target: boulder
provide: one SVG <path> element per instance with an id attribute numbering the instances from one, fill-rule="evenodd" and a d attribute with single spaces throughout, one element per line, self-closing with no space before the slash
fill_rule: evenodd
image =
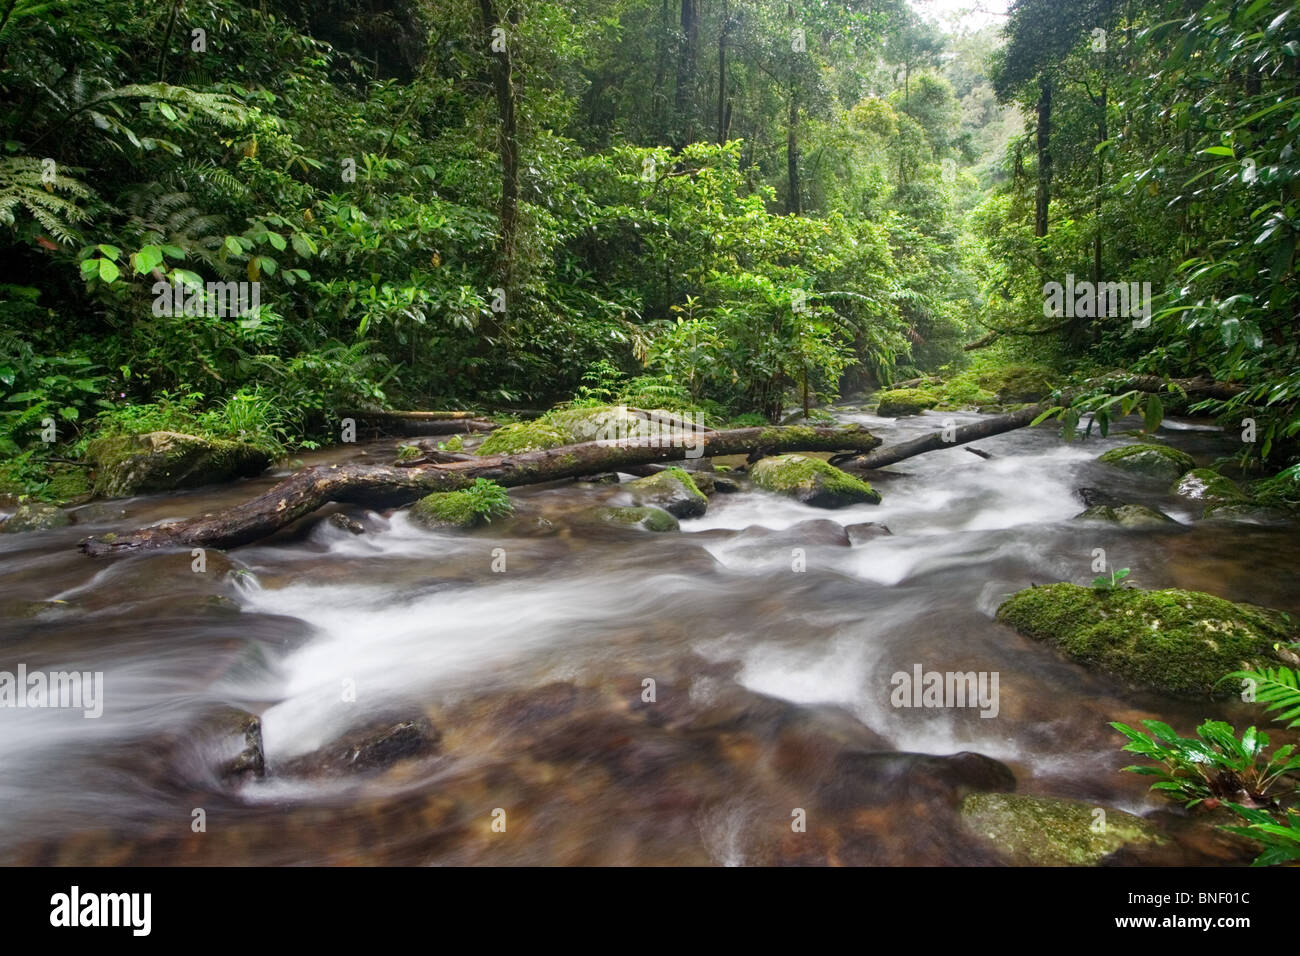
<path id="1" fill-rule="evenodd" d="M 441 735 L 428 719 L 422 716 L 404 719 L 380 718 L 352 731 L 318 750 L 292 759 L 276 770 L 292 776 L 308 776 L 346 772 L 361 772 L 385 769 L 402 760 L 431 756 L 439 752 Z"/>
<path id="2" fill-rule="evenodd" d="M 102 497 L 116 498 L 202 486 L 260 474 L 270 464 L 270 455 L 262 449 L 243 442 L 206 438 L 165 431 L 158 431 L 137 435 L 108 437 L 96 440 L 87 448 L 87 459 L 95 464 L 94 491 Z"/>
<path id="3" fill-rule="evenodd" d="M 0 526 L 0 533 L 21 533 L 45 530 L 67 526 L 72 522 L 67 512 L 57 507 L 39 501 L 30 501 L 19 504 L 12 514 Z"/>
<path id="4" fill-rule="evenodd" d="M 878 403 L 877 414 L 886 417 L 899 417 L 919 414 L 924 411 L 933 408 L 940 403 L 940 396 L 933 392 L 920 388 L 906 389 L 884 390 L 877 393 L 874 397 Z"/>
<path id="5" fill-rule="evenodd" d="M 859 503 L 880 504 L 881 496 L 869 484 L 819 459 L 797 454 L 787 454 L 762 459 L 751 467 L 750 477 L 757 486 L 768 491 L 784 494 L 808 505 L 824 508 L 835 508 Z"/>
<path id="6" fill-rule="evenodd" d="M 1195 461 L 1187 454 L 1167 446 L 1154 444 L 1135 444 L 1112 449 L 1099 456 L 1098 461 L 1134 473 L 1172 481 L 1195 468 Z"/>
<path id="7" fill-rule="evenodd" d="M 971 793 L 961 803 L 960 814 L 964 825 L 971 831 L 995 844 L 1012 864 L 1024 866 L 1094 866 L 1119 849 L 1136 844 L 1162 844 L 1168 841 L 1155 826 L 1142 818 L 1116 809 L 1104 808 L 1104 817 L 1098 815 L 1096 805 L 1077 801 L 1009 793 Z"/>
<path id="8" fill-rule="evenodd" d="M 999 607 L 996 617 L 1027 637 L 1049 643 L 1073 661 L 1168 695 L 1186 697 L 1227 697 L 1237 692 L 1236 685 L 1221 679 L 1231 671 L 1277 665 L 1284 662 L 1273 645 L 1294 642 L 1300 634 L 1297 622 L 1284 612 L 1228 601 L 1208 594 L 1178 589 L 1155 590 L 1123 589 L 1103 591 L 1066 583 L 1027 588 L 1015 594 Z"/>
<path id="9" fill-rule="evenodd" d="M 1075 516 L 1074 520 L 1098 521 L 1114 524 L 1124 528 L 1135 529 L 1174 528 L 1182 526 L 1161 511 L 1143 505 L 1131 504 L 1123 504 L 1118 506 L 1100 505 L 1094 506 Z"/>
<path id="10" fill-rule="evenodd" d="M 654 532 L 679 531 L 680 527 L 675 517 L 660 508 L 642 507 L 612 507 L 597 509 L 595 515 L 607 523 L 629 527 L 635 527 Z"/>
<path id="11" fill-rule="evenodd" d="M 1186 473 L 1173 484 L 1172 493 L 1178 496 L 1208 503 L 1244 502 L 1247 498 L 1245 492 L 1232 480 L 1210 469 L 1198 468 Z"/>
<path id="12" fill-rule="evenodd" d="M 708 504 L 707 498 L 697 485 L 691 474 L 680 468 L 669 468 L 646 477 L 636 479 L 625 486 L 626 490 L 632 494 L 637 505 L 660 508 L 677 518 L 701 517 L 706 511 Z"/>

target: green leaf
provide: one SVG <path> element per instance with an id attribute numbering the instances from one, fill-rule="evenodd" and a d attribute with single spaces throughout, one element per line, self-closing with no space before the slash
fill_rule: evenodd
<path id="1" fill-rule="evenodd" d="M 120 269 L 114 262 L 108 259 L 98 259 L 98 275 L 102 282 L 109 283 L 113 282 L 120 276 Z"/>

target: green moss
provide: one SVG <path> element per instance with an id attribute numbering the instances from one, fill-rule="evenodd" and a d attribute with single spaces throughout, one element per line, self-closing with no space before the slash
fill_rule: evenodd
<path id="1" fill-rule="evenodd" d="M 756 485 L 765 490 L 788 495 L 815 507 L 837 507 L 857 503 L 879 504 L 881 497 L 869 484 L 819 459 L 801 455 L 790 454 L 761 459 L 750 471 L 750 476 Z"/>
<path id="2" fill-rule="evenodd" d="M 1204 593 L 1175 589 L 1147 591 L 1131 589 L 1103 592 L 1067 583 L 1028 588 L 1014 595 L 999 608 L 997 618 L 1030 638 L 1049 642 L 1074 661 L 1114 674 L 1134 683 L 1177 696 L 1227 696 L 1235 689 L 1219 680 L 1228 672 L 1279 663 L 1272 645 L 1296 640 L 1296 623 L 1283 612 L 1227 601 Z"/>
<path id="3" fill-rule="evenodd" d="M 1216 502 L 1230 502 L 1245 501 L 1246 495 L 1234 481 L 1210 469 L 1198 468 L 1185 473 L 1173 486 L 1172 493 L 1184 497 L 1209 503 Z"/>
<path id="4" fill-rule="evenodd" d="M 571 443 L 566 433 L 557 428 L 539 419 L 504 426 L 491 432 L 485 441 L 477 449 L 478 455 L 509 455 L 529 451 L 558 447 Z"/>
<path id="5" fill-rule="evenodd" d="M 939 396 L 941 407 L 954 408 L 961 408 L 991 404 L 997 401 L 996 393 L 981 386 L 976 373 L 968 371 L 956 375 L 932 388 Z"/>
<path id="6" fill-rule="evenodd" d="M 603 521 L 624 526 L 636 526 L 652 532 L 666 532 L 679 530 L 677 519 L 667 512 L 659 508 L 649 507 L 613 507 L 598 509 L 597 514 Z"/>
<path id="7" fill-rule="evenodd" d="M 982 370 L 975 375 L 980 387 L 995 393 L 997 403 L 1016 403 L 1035 402 L 1051 392 L 1055 376 L 1051 369 L 1041 365 L 1023 364 L 994 367 Z"/>
<path id="8" fill-rule="evenodd" d="M 1115 809 L 1105 809 L 1104 826 L 1097 827 L 1096 805 L 1075 801 L 1007 793 L 974 793 L 963 799 L 960 812 L 964 823 L 969 829 L 993 842 L 1014 864 L 1040 866 L 1092 866 L 1128 844 L 1161 844 L 1168 841 L 1154 826 L 1140 817 Z"/>
<path id="9" fill-rule="evenodd" d="M 913 388 L 878 391 L 873 397 L 878 403 L 877 414 L 886 417 L 897 417 L 918 414 L 923 411 L 934 408 L 942 400 L 939 394 L 926 388 Z"/>
<path id="10" fill-rule="evenodd" d="M 1110 450 L 1099 456 L 1098 461 L 1132 472 L 1170 479 L 1177 478 L 1195 468 L 1195 462 L 1189 455 L 1167 446 L 1147 443 L 1124 446 Z"/>
<path id="11" fill-rule="evenodd" d="M 0 531 L 7 533 L 21 533 L 46 530 L 66 526 L 72 522 L 69 515 L 61 509 L 45 503 L 34 501 L 25 501 L 19 505 L 0 527 Z"/>
<path id="12" fill-rule="evenodd" d="M 413 460 L 422 456 L 422 451 L 418 446 L 412 445 L 401 445 L 398 449 L 396 460 L 400 462 Z"/>
<path id="13" fill-rule="evenodd" d="M 690 473 L 679 467 L 672 467 L 631 482 L 625 488 L 632 494 L 639 505 L 658 507 L 678 518 L 699 517 L 707 511 L 708 500 Z"/>
<path id="14" fill-rule="evenodd" d="M 1254 482 L 1250 487 L 1250 494 L 1253 501 L 1262 506 L 1292 511 L 1300 511 L 1300 466 L 1293 466 L 1269 478 Z"/>
<path id="15" fill-rule="evenodd" d="M 443 450 L 451 452 L 462 452 L 464 445 L 463 435 L 456 434 L 439 445 Z"/>
<path id="16" fill-rule="evenodd" d="M 1117 506 L 1097 505 L 1076 516 L 1075 520 L 1090 520 L 1111 523 L 1127 528 L 1144 528 L 1177 527 L 1178 523 L 1160 511 L 1142 505 L 1127 504 Z"/>
<path id="17" fill-rule="evenodd" d="M 253 445 L 229 440 L 205 438 L 172 432 L 151 432 L 146 434 L 106 437 L 91 441 L 85 456 L 96 465 L 95 493 L 105 497 L 125 497 L 138 494 L 196 487 L 261 473 L 271 461 L 267 452 Z"/>
<path id="18" fill-rule="evenodd" d="M 435 528 L 472 528 L 511 513 L 513 509 L 505 489 L 490 481 L 479 478 L 471 487 L 451 492 L 439 492 L 428 495 L 413 504 L 410 510 L 412 520 L 426 527 Z"/>
<path id="19" fill-rule="evenodd" d="M 796 442 L 806 444 L 816 444 L 821 438 L 815 426 L 801 425 L 792 425 L 788 426 L 772 426 L 765 428 L 760 432 L 759 444 L 772 445 L 781 442 Z"/>

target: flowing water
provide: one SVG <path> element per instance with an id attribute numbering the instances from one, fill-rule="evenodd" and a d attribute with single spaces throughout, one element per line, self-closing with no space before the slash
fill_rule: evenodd
<path id="1" fill-rule="evenodd" d="M 963 793 L 999 784 L 1001 769 L 977 753 L 1010 767 L 1018 792 L 1068 797 L 1141 813 L 1161 810 L 1177 839 L 1135 863 L 1240 862 L 1229 845 L 1185 826 L 1130 773 L 1108 721 L 1161 717 L 1186 732 L 1204 716 L 1251 720 L 1243 705 L 1169 702 L 1088 672 L 994 621 L 1001 600 L 1032 583 L 1091 581 L 1095 547 L 1140 587 L 1187 587 L 1300 613 L 1291 573 L 1300 555 L 1293 528 L 1196 520 L 1198 508 L 1169 497 L 1165 484 L 1128 476 L 1093 461 L 1126 437 L 1067 444 L 1043 426 L 979 441 L 987 461 L 959 447 L 909 459 L 874 479 L 884 503 L 827 512 L 756 491 L 713 497 L 706 515 L 667 535 L 599 525 L 582 515 L 592 504 L 625 500 L 617 486 L 569 483 L 515 490 L 516 516 L 476 533 L 429 533 L 399 513 L 350 511 L 367 529 L 357 536 L 318 515 L 255 546 L 208 554 L 200 573 L 189 550 L 92 560 L 74 550 L 79 538 L 223 508 L 270 486 L 275 475 L 215 489 L 85 505 L 69 529 L 0 537 L 0 670 L 103 672 L 105 707 L 97 720 L 71 709 L 0 710 L 0 862 L 106 864 L 554 864 L 995 864 L 995 850 L 962 828 L 956 808 Z M 923 670 L 997 673 L 998 709 L 892 707 L 892 674 Z M 349 732 L 414 720 L 427 742 L 411 756 L 371 769 L 325 765 L 315 755 Z M 1134 532 L 1074 523 L 1080 485 L 1163 508 L 1185 525 L 1167 532 Z M 266 775 L 233 778 L 218 771 L 243 745 L 229 730 L 231 708 L 261 716 Z M 1169 421 L 1161 434 L 1203 463 L 1233 451 L 1231 437 L 1197 423 Z M 945 413 L 893 420 L 843 411 L 891 443 L 938 428 Z M 307 463 L 389 457 L 389 442 L 314 452 Z M 883 522 L 893 534 L 844 536 L 830 523 Z"/>

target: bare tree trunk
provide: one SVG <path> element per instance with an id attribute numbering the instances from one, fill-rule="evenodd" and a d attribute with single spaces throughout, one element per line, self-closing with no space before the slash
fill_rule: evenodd
<path id="1" fill-rule="evenodd" d="M 519 176 L 519 141 L 512 55 L 507 37 L 502 51 L 489 53 L 493 60 L 492 73 L 500 125 L 498 137 L 500 158 L 502 195 L 499 210 L 498 260 L 497 265 L 498 281 L 507 294 L 507 308 L 513 288 L 520 185 Z M 498 19 L 493 0 L 478 0 L 485 34 L 490 36 L 493 29 L 502 25 Z M 518 9 L 512 6 L 508 21 L 514 26 L 518 23 Z"/>

